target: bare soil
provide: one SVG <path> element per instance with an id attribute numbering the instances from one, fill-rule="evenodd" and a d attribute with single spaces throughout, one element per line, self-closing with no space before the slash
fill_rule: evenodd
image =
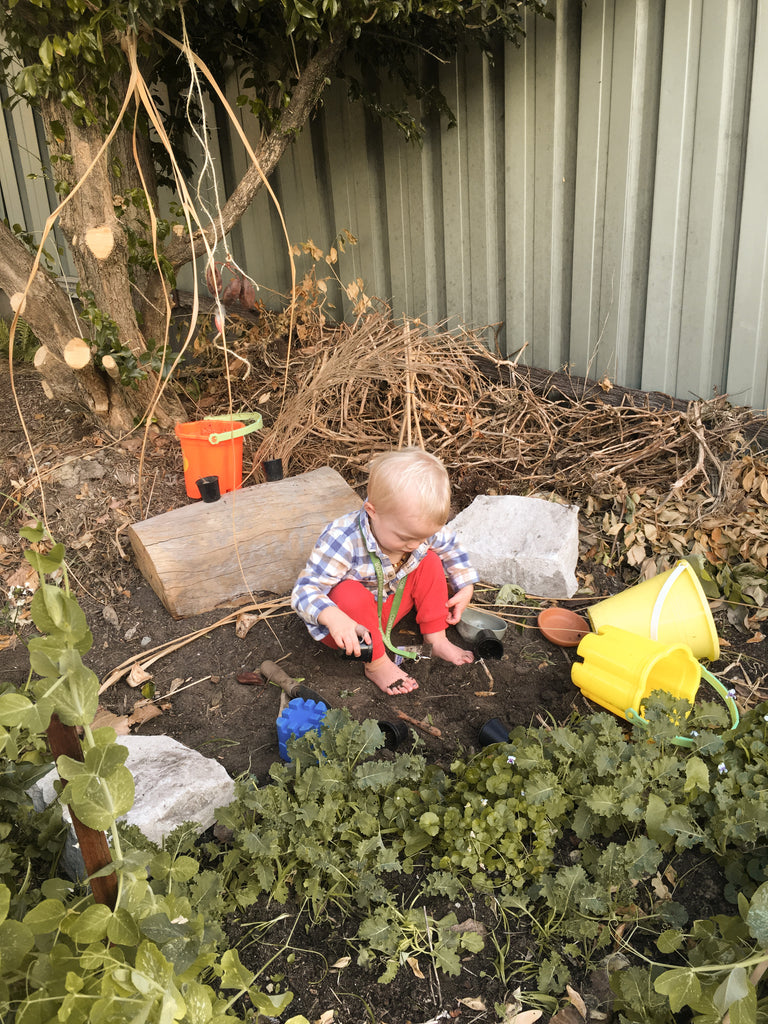
<path id="1" fill-rule="evenodd" d="M 150 735 L 167 734 L 221 763 L 234 778 L 246 772 L 266 783 L 270 767 L 279 757 L 275 724 L 282 692 L 274 685 L 242 685 L 236 677 L 268 660 L 279 661 L 290 676 L 303 678 L 330 706 L 347 708 L 355 719 L 393 720 L 399 710 L 439 731 L 412 730 L 403 750 L 418 740 L 429 759 L 442 766 L 479 748 L 479 730 L 492 717 L 508 725 L 545 725 L 594 711 L 569 678 L 576 649 L 551 645 L 535 627 L 537 607 L 531 606 L 506 630 L 503 658 L 460 667 L 425 658 L 412 668 L 420 688 L 406 696 L 386 697 L 364 678 L 362 666 L 313 642 L 302 622 L 287 609 L 255 624 L 243 639 L 237 638 L 234 622 L 219 625 L 159 660 L 150 668 L 155 702 L 163 713 L 133 730 Z M 0 470 L 0 576 L 5 590 L 24 581 L 25 565 L 17 530 L 45 514 L 53 536 L 67 546 L 73 585 L 95 637 L 86 661 L 102 680 L 129 658 L 219 622 L 227 609 L 176 622 L 134 565 L 124 529 L 132 522 L 186 504 L 179 446 L 171 433 L 154 432 L 143 452 L 140 436 L 114 441 L 95 432 L 81 411 L 48 405 L 41 415 L 38 385 L 32 374 L 20 372 L 16 383 L 44 486 L 44 503 L 4 370 L 0 376 L 0 416 L 5 450 Z M 492 1004 L 510 1000 L 517 985 L 531 986 L 515 965 L 531 958 L 528 936 L 510 935 L 507 984 L 499 982 L 490 941 L 484 954 L 470 958 L 458 979 L 403 970 L 389 987 L 376 984 L 376 976 L 352 964 L 344 970 L 330 966 L 349 952 L 340 928 L 311 929 L 289 917 L 254 939 L 250 917 L 231 923 L 232 936 L 247 938 L 243 960 L 256 970 L 290 937 L 290 947 L 271 964 L 267 977 L 296 993 L 289 1013 L 304 1013 L 312 1022 L 331 1009 L 339 1022 L 385 1021 L 391 1024 L 442 1019 L 496 1020 Z M 767 672 L 764 643 L 748 644 L 719 610 L 715 617 L 720 635 L 728 641 L 720 666 L 745 703 Z M 0 623 L 0 678 L 22 683 L 29 669 L 23 640 L 32 633 L 22 608 L 16 623 L 7 605 Z M 582 560 L 577 573 L 594 591 L 569 604 L 576 610 L 631 583 Z M 122 678 L 102 693 L 103 708 L 118 715 L 131 714 L 142 695 Z M 588 1004 L 605 1013 L 611 1004 L 603 971 L 578 980 Z M 490 908 L 469 898 L 454 913 L 495 927 Z M 456 513 L 494 481 L 487 474 L 455 494 Z M 700 916 L 719 903 L 718 881 L 699 886 Z M 421 640 L 411 619 L 405 619 L 394 639 L 412 645 Z M 417 880 L 402 896 L 409 901 L 419 895 Z M 278 917 L 274 907 L 260 909 L 266 917 Z"/>

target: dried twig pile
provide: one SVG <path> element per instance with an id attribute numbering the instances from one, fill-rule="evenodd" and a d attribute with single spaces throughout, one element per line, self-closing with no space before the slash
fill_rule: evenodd
<path id="1" fill-rule="evenodd" d="M 395 324 L 387 315 L 375 315 L 333 328 L 318 326 L 314 337 L 293 353 L 288 372 L 269 348 L 260 352 L 262 364 L 254 375 L 273 382 L 269 403 L 263 390 L 250 393 L 250 406 L 263 409 L 266 425 L 253 464 L 280 456 L 291 474 L 330 464 L 354 486 L 364 487 L 366 465 L 373 454 L 402 444 L 417 444 L 440 456 L 451 473 L 459 508 L 479 493 L 543 493 L 578 505 L 594 525 L 591 541 L 596 551 L 626 557 L 631 565 L 692 552 L 702 554 L 715 564 L 730 560 L 752 561 L 764 569 L 768 563 L 768 458 L 753 453 L 748 442 L 759 421 L 749 409 L 731 407 L 723 398 L 666 409 L 653 408 L 636 393 L 617 405 L 591 397 L 567 399 L 558 391 L 552 397 L 535 393 L 526 374 L 508 362 L 491 356 L 477 335 L 425 328 L 419 321 Z"/>

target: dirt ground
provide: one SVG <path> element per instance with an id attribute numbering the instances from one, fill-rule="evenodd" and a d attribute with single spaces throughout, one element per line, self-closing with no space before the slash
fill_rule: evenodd
<path id="1" fill-rule="evenodd" d="M 0 467 L 0 578 L 5 592 L 28 579 L 17 528 L 45 514 L 54 538 L 66 544 L 74 590 L 87 616 L 95 641 L 86 661 L 102 681 L 137 654 L 143 662 L 160 646 L 205 629 L 198 637 L 153 661 L 148 689 L 130 687 L 124 675 L 103 692 L 103 709 L 119 716 L 136 714 L 136 703 L 149 698 L 161 714 L 132 728 L 146 735 L 167 734 L 223 764 L 232 777 L 248 772 L 263 782 L 279 754 L 275 727 L 282 692 L 273 685 L 244 685 L 236 680 L 243 671 L 256 671 L 264 660 L 279 661 L 291 677 L 300 677 L 332 707 L 346 707 L 356 719 L 394 720 L 399 710 L 438 732 L 416 728 L 405 743 L 404 750 L 418 737 L 428 758 L 442 765 L 480 748 L 479 730 L 490 719 L 499 717 L 506 726 L 547 724 L 593 710 L 569 678 L 576 649 L 558 647 L 545 640 L 536 627 L 537 604 L 510 609 L 502 658 L 460 667 L 425 658 L 412 668 L 420 688 L 406 696 L 386 697 L 364 678 L 362 666 L 317 644 L 287 606 L 252 626 L 244 638 L 237 637 L 233 620 L 216 625 L 231 609 L 174 621 L 136 567 L 124 532 L 132 521 L 186 504 L 180 450 L 172 432 L 152 433 L 140 464 L 142 443 L 139 435 L 115 442 L 96 432 L 80 411 L 47 405 L 41 413 L 39 387 L 32 373 L 19 372 L 16 385 L 44 485 L 44 506 L 29 451 L 10 393 L 6 369 L 0 372 L 0 415 L 5 449 Z M 338 1021 L 382 1020 L 391 1024 L 442 1019 L 494 1020 L 493 1002 L 509 1000 L 516 983 L 511 972 L 507 989 L 494 979 L 493 948 L 473 960 L 458 979 L 399 975 L 391 986 L 376 986 L 375 976 L 355 968 L 331 971 L 329 965 L 348 952 L 342 936 L 329 930 L 293 936 L 300 955 L 274 964 L 286 970 L 282 983 L 297 994 L 289 1012 L 306 1014 L 311 1021 L 332 1008 Z M 715 611 L 717 629 L 727 643 L 716 671 L 736 688 L 741 703 L 749 703 L 768 671 L 765 643 L 749 643 L 731 627 L 722 609 Z M 22 683 L 29 671 L 24 639 L 32 633 L 24 609 L 0 605 L 0 678 Z M 577 573 L 586 591 L 568 605 L 578 611 L 628 584 L 580 560 Z M 248 948 L 255 962 L 270 957 L 281 940 L 279 924 Z M 585 980 L 594 1006 L 609 1006 L 603 977 Z M 493 925 L 488 908 L 468 901 L 454 912 Z M 474 480 L 472 489 L 456 495 L 456 513 L 493 479 Z M 414 645 L 420 640 L 412 620 L 405 619 L 394 639 Z M 523 936 L 509 947 L 511 960 L 530 956 Z M 248 921 L 233 924 L 233 933 L 247 934 Z M 259 481 L 246 461 L 246 484 Z M 478 591 L 477 600 L 493 601 L 493 591 Z M 483 1000 L 487 1011 L 471 1006 L 472 1000 Z M 451 629 L 456 643 L 469 646 Z"/>

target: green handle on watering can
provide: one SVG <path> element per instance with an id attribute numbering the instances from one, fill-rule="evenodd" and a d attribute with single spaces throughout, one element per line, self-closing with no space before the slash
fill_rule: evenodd
<path id="1" fill-rule="evenodd" d="M 719 680 L 703 666 L 700 666 L 702 678 L 706 679 L 723 700 L 728 709 L 731 721 L 731 731 L 737 728 L 739 721 L 739 713 L 734 699 Z M 628 708 L 625 713 L 628 720 L 633 723 L 648 729 L 651 725 L 633 708 Z M 671 742 L 676 745 L 690 747 L 695 743 L 691 737 L 677 736 Z"/>
<path id="2" fill-rule="evenodd" d="M 242 412 L 229 415 L 218 415 L 206 417 L 210 420 L 222 420 L 232 422 L 242 420 L 253 420 L 253 422 L 245 425 L 237 429 L 220 433 L 211 433 L 208 437 L 209 444 L 216 445 L 224 441 L 244 436 L 254 431 L 262 428 L 263 424 L 261 413 Z"/>

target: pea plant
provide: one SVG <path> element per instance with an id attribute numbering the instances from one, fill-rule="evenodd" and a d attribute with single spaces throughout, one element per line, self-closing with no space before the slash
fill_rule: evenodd
<path id="1" fill-rule="evenodd" d="M 41 528 L 23 530 L 31 547 L 24 553 L 41 578 L 29 611 L 39 635 L 29 641 L 30 675 L 24 687 L 0 686 L 0 753 L 3 779 L 0 833 L 0 1020 L 22 1024 L 39 1024 L 53 1020 L 99 1024 L 178 1021 L 203 1024 L 241 1019 L 234 1007 L 245 996 L 253 1007 L 271 1015 L 282 1013 L 292 998 L 290 992 L 274 997 L 259 990 L 234 949 L 227 949 L 221 924 L 220 874 L 205 869 L 175 838 L 162 850 L 145 840 L 134 843 L 123 837 L 117 819 L 133 806 L 134 780 L 125 765 L 128 750 L 117 743 L 113 728 L 91 728 L 98 702 L 98 679 L 82 660 L 93 641 L 84 615 L 70 589 L 62 545 L 47 543 Z M 52 763 L 49 742 L 69 730 L 82 730 L 82 743 L 57 757 L 60 802 L 67 804 L 83 835 L 109 833 L 109 845 L 101 867 L 82 884 L 58 877 L 55 869 L 65 831 L 58 805 L 39 815 L 33 811 L 27 789 Z"/>

